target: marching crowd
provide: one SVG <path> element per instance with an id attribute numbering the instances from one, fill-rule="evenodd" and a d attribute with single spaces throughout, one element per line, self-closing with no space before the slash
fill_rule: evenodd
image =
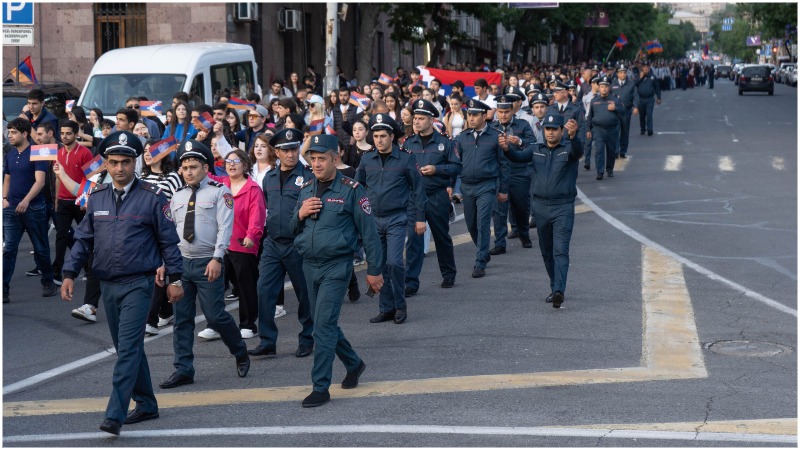
<path id="1" fill-rule="evenodd" d="M 615 160 L 627 156 L 631 117 L 638 114 L 640 133 L 653 136 L 653 109 L 676 75 L 661 63 L 652 69 L 646 60 L 637 64 L 510 67 L 497 85 L 478 78 L 471 86 L 455 80 L 446 96 L 440 79 L 423 80 L 419 71 L 398 69 L 396 78 L 379 77 L 364 87 L 340 77 L 340 89 L 324 93 L 321 78 L 311 66 L 302 79 L 295 72 L 284 80 L 273 80 L 266 95 L 250 94 L 244 109 L 231 103 L 237 92 L 218 91 L 214 105 L 192 103 L 186 93 L 177 92 L 163 121 L 140 115 L 144 96 L 125 99 L 112 121 L 96 109 L 72 108 L 67 119 L 58 120 L 45 108 L 42 90 L 31 89 L 24 113 L 6 124 L 9 150 L 4 156 L 3 210 L 4 256 L 3 300 L 11 302 L 10 286 L 22 233 L 27 232 L 33 244 L 35 265 L 26 275 L 40 276 L 45 298 L 58 294 L 71 301 L 76 277 L 83 271 L 87 282 L 82 305 L 71 312 L 74 317 L 94 323 L 101 298 L 118 355 L 113 382 L 114 390 L 101 429 L 117 435 L 121 426 L 159 417 L 142 338 L 174 322 L 174 374 L 159 385 L 164 390 L 194 382 L 193 340 L 196 299 L 209 325 L 197 335 L 206 340 L 221 339 L 235 359 L 238 376 L 247 376 L 251 356 L 276 357 L 278 330 L 276 319 L 285 315 L 283 282 L 288 275 L 298 302 L 297 317 L 301 325 L 295 357 L 314 355 L 312 393 L 302 402 L 305 408 L 327 403 L 334 355 L 340 358 L 348 371 L 341 388 L 355 388 L 366 366 L 337 326 L 342 300 L 358 301 L 362 295 L 353 266 L 366 264 L 367 295 L 379 295 L 378 312 L 369 322 L 403 324 L 409 317 L 406 299 L 420 291 L 420 274 L 430 238 L 435 243 L 442 288 L 454 288 L 457 274 L 450 228 L 457 203 L 462 203 L 465 221 L 476 250 L 471 277 L 484 277 L 491 258 L 506 253 L 507 239 L 520 239 L 523 248 L 531 248 L 534 227 L 550 283 L 543 300 L 557 309 L 564 304 L 579 163 L 588 171 L 594 162 L 597 180 L 614 176 Z M 224 300 L 239 299 L 238 322 L 226 311 Z M 51 260 L 48 233 L 51 219 L 56 231 L 55 254 Z M 57 145 L 55 157 L 44 155 L 30 145 Z M 258 344 L 248 350 L 244 340 L 259 337 Z M 136 400 L 136 408 L 128 413 L 129 398 Z"/>

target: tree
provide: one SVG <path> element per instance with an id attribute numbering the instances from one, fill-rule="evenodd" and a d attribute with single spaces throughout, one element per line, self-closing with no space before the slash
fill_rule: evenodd
<path id="1" fill-rule="evenodd" d="M 372 70 L 374 43 L 379 21 L 379 17 L 383 9 L 380 3 L 360 3 L 358 5 L 361 19 L 360 40 L 358 51 L 357 60 L 358 82 L 362 86 L 370 83 L 372 76 Z"/>

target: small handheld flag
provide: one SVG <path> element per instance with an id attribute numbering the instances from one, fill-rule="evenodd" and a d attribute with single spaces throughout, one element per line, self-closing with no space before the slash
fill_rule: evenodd
<path id="1" fill-rule="evenodd" d="M 628 41 L 624 34 L 622 32 L 614 45 L 621 49 L 626 45 Z"/>
<path id="2" fill-rule="evenodd" d="M 86 207 L 88 200 L 89 194 L 96 185 L 96 183 L 88 180 L 89 179 L 84 179 L 81 183 L 78 189 L 78 194 L 75 201 L 75 204 L 81 207 Z"/>
<path id="3" fill-rule="evenodd" d="M 35 145 L 31 146 L 31 152 L 30 161 L 56 161 L 58 152 L 58 144 L 46 144 L 42 145 Z"/>
<path id="4" fill-rule="evenodd" d="M 178 143 L 174 136 L 171 136 L 168 138 L 158 142 L 151 145 L 149 152 L 153 162 L 159 161 L 165 157 L 169 154 L 177 149 Z"/>
<path id="5" fill-rule="evenodd" d="M 312 133 L 319 133 L 323 130 L 324 126 L 324 119 L 313 120 L 309 125 L 309 132 Z"/>
<path id="6" fill-rule="evenodd" d="M 325 127 L 325 133 L 329 135 L 336 136 L 337 134 L 335 130 L 329 125 Z"/>
<path id="7" fill-rule="evenodd" d="M 11 78 L 15 80 L 18 78 L 19 82 L 24 83 L 28 83 L 39 84 L 35 74 L 30 55 L 19 64 L 17 68 L 12 69 L 8 78 Z"/>
<path id="8" fill-rule="evenodd" d="M 65 109 L 67 112 L 71 112 L 75 104 L 75 100 L 67 100 L 65 104 Z"/>
<path id="9" fill-rule="evenodd" d="M 201 130 L 207 132 L 211 131 L 216 123 L 216 122 L 211 116 L 208 112 L 203 112 L 199 117 L 192 120 L 192 122 L 196 129 Z"/>
<path id="10" fill-rule="evenodd" d="M 256 105 L 254 102 L 249 102 L 249 101 L 234 97 L 230 97 L 228 103 L 228 107 L 235 109 L 254 109 Z"/>
<path id="11" fill-rule="evenodd" d="M 104 159 L 98 154 L 91 160 L 82 166 L 83 173 L 86 178 L 89 178 L 105 169 L 106 165 Z"/>
<path id="12" fill-rule="evenodd" d="M 387 86 L 391 85 L 394 81 L 394 79 L 388 75 L 381 73 L 379 78 L 378 81 L 381 85 Z"/>
<path id="13" fill-rule="evenodd" d="M 163 115 L 163 109 L 161 101 L 140 101 L 140 112 L 142 116 L 148 116 L 152 117 L 156 116 Z"/>
<path id="14" fill-rule="evenodd" d="M 366 110 L 369 106 L 369 99 L 367 96 L 360 94 L 356 92 L 351 92 L 350 99 L 349 103 L 362 108 Z"/>

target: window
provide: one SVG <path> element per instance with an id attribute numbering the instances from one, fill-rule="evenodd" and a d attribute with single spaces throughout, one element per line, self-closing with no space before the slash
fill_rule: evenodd
<path id="1" fill-rule="evenodd" d="M 255 82 L 253 78 L 253 70 L 252 63 L 247 61 L 210 66 L 210 71 L 212 94 L 216 103 L 224 90 L 228 90 L 230 96 L 244 99 L 251 93 L 255 92 Z"/>
<path id="2" fill-rule="evenodd" d="M 99 58 L 105 52 L 116 49 L 136 46 L 147 45 L 146 6 L 142 3 L 98 3 L 93 5 L 95 24 L 95 59 Z"/>
<path id="3" fill-rule="evenodd" d="M 204 103 L 205 94 L 204 79 L 203 74 L 198 74 L 193 80 L 190 90 L 188 94 L 189 98 L 189 106 L 193 108 L 194 107 Z"/>

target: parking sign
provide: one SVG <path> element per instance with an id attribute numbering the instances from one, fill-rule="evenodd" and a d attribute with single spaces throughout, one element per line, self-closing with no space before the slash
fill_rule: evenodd
<path id="1" fill-rule="evenodd" d="M 2 2 L 2 23 L 5 25 L 26 25 L 30 26 L 34 25 L 34 6 L 32 1 L 26 2 Z"/>

